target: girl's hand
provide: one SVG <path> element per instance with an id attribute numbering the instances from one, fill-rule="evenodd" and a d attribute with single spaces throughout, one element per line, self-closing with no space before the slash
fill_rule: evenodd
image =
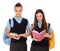
<path id="1" fill-rule="evenodd" d="M 43 36 L 50 38 L 52 38 L 52 35 L 50 35 L 47 33 Z"/>
<path id="2" fill-rule="evenodd" d="M 39 40 L 35 38 L 33 38 L 31 39 L 38 42 Z"/>
<path id="3" fill-rule="evenodd" d="M 47 33 L 43 36 L 48 37 L 49 37 L 49 34 Z"/>

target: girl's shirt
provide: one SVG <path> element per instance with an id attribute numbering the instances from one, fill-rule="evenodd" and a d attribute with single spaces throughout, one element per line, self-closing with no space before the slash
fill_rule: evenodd
<path id="1" fill-rule="evenodd" d="M 54 31 L 53 30 L 50 24 L 49 31 L 50 33 Z M 43 23 L 38 22 L 38 27 L 41 28 L 42 24 Z"/>

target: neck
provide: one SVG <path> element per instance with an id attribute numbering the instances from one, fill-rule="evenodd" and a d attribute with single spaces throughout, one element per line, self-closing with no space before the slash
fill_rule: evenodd
<path id="1" fill-rule="evenodd" d="M 16 16 L 17 18 L 21 18 L 23 16 Z"/>
<path id="2" fill-rule="evenodd" d="M 39 23 L 42 23 L 42 21 L 39 21 Z"/>

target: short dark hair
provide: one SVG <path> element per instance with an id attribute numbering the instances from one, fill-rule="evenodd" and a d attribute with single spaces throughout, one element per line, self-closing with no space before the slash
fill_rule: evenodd
<path id="1" fill-rule="evenodd" d="M 21 3 L 19 3 L 21 2 L 17 3 L 16 2 L 15 7 L 22 7 Z"/>

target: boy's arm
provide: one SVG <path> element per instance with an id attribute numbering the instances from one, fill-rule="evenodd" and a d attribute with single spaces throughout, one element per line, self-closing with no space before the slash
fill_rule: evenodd
<path id="1" fill-rule="evenodd" d="M 31 27 L 29 23 L 29 21 L 26 27 L 26 33 L 22 34 L 19 34 L 19 36 L 28 37 L 31 33 Z"/>
<path id="2" fill-rule="evenodd" d="M 26 33 L 20 34 L 18 35 L 21 37 L 28 37 L 31 33 L 30 29 L 28 28 L 26 28 Z"/>
<path id="3" fill-rule="evenodd" d="M 10 29 L 8 28 L 6 28 L 6 33 L 7 37 L 12 38 L 16 36 L 15 34 L 11 33 L 10 34 Z"/>
<path id="4" fill-rule="evenodd" d="M 19 37 L 16 33 L 10 33 L 10 29 L 8 27 L 6 30 L 6 36 L 10 38 L 12 38 L 18 40 L 20 39 L 20 35 Z"/>
<path id="5" fill-rule="evenodd" d="M 29 20 L 28 23 L 26 27 L 26 37 L 28 37 L 31 33 L 31 25 L 29 24 Z"/>
<path id="6" fill-rule="evenodd" d="M 11 30 L 9 22 L 9 20 L 6 27 L 6 35 L 7 37 L 17 39 L 17 37 L 18 35 L 14 33 L 10 33 L 10 28 Z"/>
<path id="7" fill-rule="evenodd" d="M 27 36 L 29 36 L 31 33 L 30 28 L 27 28 L 26 31 Z"/>

